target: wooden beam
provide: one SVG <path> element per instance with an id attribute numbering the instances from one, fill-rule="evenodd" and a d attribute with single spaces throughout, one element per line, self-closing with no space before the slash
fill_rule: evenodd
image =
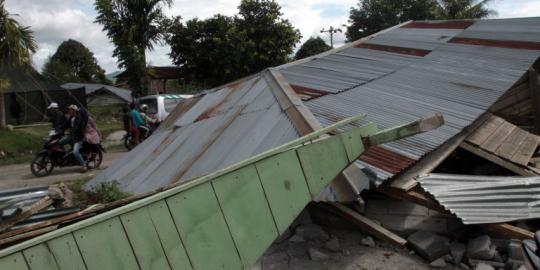
<path id="1" fill-rule="evenodd" d="M 492 162 L 498 165 L 516 173 L 522 176 L 539 176 L 536 173 L 526 168 L 505 160 L 497 156 L 472 145 L 464 141 L 460 146 L 460 147 L 472 153 Z"/>
<path id="2" fill-rule="evenodd" d="M 24 210 L 20 213 L 8 219 L 0 225 L 0 232 L 4 231 L 8 229 L 18 223 L 25 220 L 35 213 L 49 206 L 53 203 L 53 201 L 49 196 L 45 196 L 45 197 L 36 202 L 27 208 L 23 209 Z"/>
<path id="3" fill-rule="evenodd" d="M 535 125 L 534 126 L 534 130 L 536 134 L 540 134 L 540 85 L 539 76 L 536 70 L 532 68 L 530 68 L 528 72 L 529 74 L 529 88 L 530 88 L 533 105 L 534 117 L 534 121 Z"/>
<path id="4" fill-rule="evenodd" d="M 341 204 L 337 203 L 322 203 L 324 204 L 319 204 L 321 207 L 346 219 L 372 235 L 384 241 L 386 241 L 394 245 L 400 247 L 404 247 L 406 244 L 408 240 L 404 239 L 383 227 L 366 217 L 352 210 Z"/>
<path id="5" fill-rule="evenodd" d="M 500 223 L 496 224 L 485 224 L 481 226 L 489 230 L 497 233 L 510 239 L 518 239 L 522 240 L 527 239 L 533 239 L 534 237 L 534 233 L 524 229 L 505 223 Z"/>
<path id="6" fill-rule="evenodd" d="M 402 189 L 407 191 L 413 189 L 418 184 L 415 179 L 417 176 L 429 173 L 445 160 L 461 143 L 467 136 L 491 116 L 491 113 L 486 113 L 481 116 L 468 127 L 467 127 L 460 133 L 444 143 L 438 148 L 421 159 L 414 165 L 403 173 L 392 180 L 390 184 L 391 187 Z"/>

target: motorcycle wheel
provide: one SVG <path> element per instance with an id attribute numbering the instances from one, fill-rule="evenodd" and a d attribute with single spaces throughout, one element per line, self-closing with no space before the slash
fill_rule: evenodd
<path id="1" fill-rule="evenodd" d="M 128 151 L 133 149 L 137 144 L 134 140 L 132 136 L 130 135 L 124 137 L 124 145 Z"/>
<path id="2" fill-rule="evenodd" d="M 42 177 L 50 175 L 54 168 L 53 162 L 52 161 L 47 154 L 40 154 L 35 157 L 31 163 L 31 171 L 34 176 L 38 177 Z"/>
<path id="3" fill-rule="evenodd" d="M 89 169 L 94 169 L 99 168 L 101 164 L 103 159 L 103 155 L 102 151 L 99 150 L 95 152 L 90 154 L 90 158 L 87 161 L 87 165 Z"/>

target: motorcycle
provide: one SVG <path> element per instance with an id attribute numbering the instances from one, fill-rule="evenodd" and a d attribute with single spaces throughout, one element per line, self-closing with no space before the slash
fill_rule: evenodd
<path id="1" fill-rule="evenodd" d="M 127 150 L 129 151 L 131 150 L 139 144 L 139 141 L 138 143 L 130 130 L 128 130 L 122 139 Z M 143 142 L 145 140 L 152 135 L 155 130 L 159 127 L 159 123 L 153 123 L 149 125 L 149 130 L 147 134 L 142 139 Z"/>
<path id="2" fill-rule="evenodd" d="M 37 153 L 30 166 L 32 174 L 38 177 L 42 177 L 50 175 L 55 167 L 59 167 L 80 166 L 79 162 L 76 160 L 72 150 L 66 151 L 63 147 L 58 144 L 63 135 L 54 131 L 51 131 L 48 138 L 44 142 L 44 146 L 42 150 Z M 97 168 L 101 165 L 103 158 L 103 154 L 105 151 L 101 144 L 89 144 L 85 142 L 81 149 L 81 153 L 86 161 L 89 169 L 93 169 Z"/>

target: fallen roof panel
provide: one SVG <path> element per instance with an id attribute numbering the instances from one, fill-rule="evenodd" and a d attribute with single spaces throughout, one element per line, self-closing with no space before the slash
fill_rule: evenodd
<path id="1" fill-rule="evenodd" d="M 439 203 L 462 220 L 464 224 L 478 224 L 499 223 L 540 218 L 540 201 L 538 197 L 540 190 L 540 177 L 507 177 L 485 176 L 456 175 L 436 174 L 430 174 L 418 178 L 422 188 L 434 196 Z"/>

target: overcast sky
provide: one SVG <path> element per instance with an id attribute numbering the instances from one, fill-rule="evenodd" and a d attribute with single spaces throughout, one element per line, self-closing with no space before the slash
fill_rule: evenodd
<path id="1" fill-rule="evenodd" d="M 39 50 L 34 57 L 34 64 L 40 70 L 47 58 L 54 53 L 57 47 L 61 42 L 70 38 L 80 41 L 94 53 L 100 65 L 109 73 L 118 70 L 116 59 L 112 58 L 113 45 L 108 40 L 100 25 L 93 23 L 96 13 L 93 8 L 93 0 L 6 0 L 6 7 L 10 13 L 18 14 L 18 20 L 24 25 L 31 26 L 39 46 Z M 350 7 L 357 4 L 359 0 L 278 0 L 285 17 L 291 21 L 293 25 L 301 31 L 304 42 L 308 37 L 320 35 L 319 31 L 324 27 L 333 26 L 340 26 L 347 23 Z M 218 13 L 229 15 L 235 14 L 240 0 L 174 0 L 173 6 L 165 12 L 169 15 L 179 15 L 186 19 L 197 17 L 206 18 Z M 540 16 L 540 0 L 494 0 L 489 7 L 497 11 L 499 18 Z M 151 65 L 170 65 L 169 47 L 157 45 L 154 52 L 148 52 L 147 59 Z M 338 35 L 335 39 L 338 45 L 343 43 L 344 35 Z M 328 36 L 321 36 L 328 41 Z"/>

